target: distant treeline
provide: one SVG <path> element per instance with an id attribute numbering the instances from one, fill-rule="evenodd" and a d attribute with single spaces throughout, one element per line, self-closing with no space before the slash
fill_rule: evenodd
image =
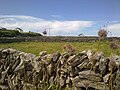
<path id="1" fill-rule="evenodd" d="M 30 37 L 35 36 L 43 36 L 41 34 L 33 32 L 21 32 L 18 30 L 10 30 L 6 29 L 2 28 L 4 29 L 0 29 L 0 37 L 23 37 L 32 36 Z"/>

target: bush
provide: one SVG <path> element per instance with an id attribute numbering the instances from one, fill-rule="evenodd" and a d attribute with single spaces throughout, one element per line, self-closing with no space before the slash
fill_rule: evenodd
<path id="1" fill-rule="evenodd" d="M 19 31 L 15 30 L 0 30 L 0 37 L 15 37 L 19 35 L 21 33 Z"/>
<path id="2" fill-rule="evenodd" d="M 4 29 L 0 29 L 0 37 L 11 37 L 24 36 L 24 37 L 31 36 L 29 37 L 34 36 L 43 36 L 41 34 L 32 32 L 25 32 L 21 33 L 17 30 L 10 30 Z"/>

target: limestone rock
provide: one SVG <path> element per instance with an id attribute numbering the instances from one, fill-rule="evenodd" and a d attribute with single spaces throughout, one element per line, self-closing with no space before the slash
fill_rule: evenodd
<path id="1" fill-rule="evenodd" d="M 109 60 L 105 58 L 101 58 L 99 64 L 99 68 L 100 74 L 104 75 L 103 76 L 107 73 L 108 67 L 108 62 Z"/>
<path id="2" fill-rule="evenodd" d="M 53 53 L 52 60 L 55 64 L 56 63 L 61 55 L 60 53 L 55 53 L 54 55 Z"/>
<path id="3" fill-rule="evenodd" d="M 114 90 L 119 90 L 120 88 L 120 71 L 117 71 L 115 80 L 114 81 Z"/>
<path id="4" fill-rule="evenodd" d="M 103 78 L 103 81 L 107 84 L 109 82 L 110 74 L 106 74 Z"/>
<path id="5" fill-rule="evenodd" d="M 78 66 L 80 64 L 85 60 L 87 59 L 87 56 L 86 56 L 82 54 L 77 54 L 79 55 L 74 55 L 69 58 L 68 61 L 69 63 L 70 61 L 70 64 L 74 67 Z"/>
<path id="6" fill-rule="evenodd" d="M 79 69 L 79 71 L 86 70 L 90 70 L 91 66 L 91 62 L 90 64 L 89 60 L 85 59 L 87 60 L 85 60 L 80 64 L 77 66 Z"/>
<path id="7" fill-rule="evenodd" d="M 96 59 L 99 61 L 103 56 L 104 58 L 104 54 L 101 50 L 100 52 L 96 52 Z"/>
<path id="8" fill-rule="evenodd" d="M 120 70 L 120 59 L 119 57 L 116 61 L 116 65 L 119 70 Z"/>
<path id="9" fill-rule="evenodd" d="M 95 53 L 94 52 L 90 50 L 82 52 L 77 54 L 73 54 L 66 52 L 62 54 L 58 53 L 59 52 L 52 54 L 47 54 L 47 52 L 45 51 L 40 52 L 38 57 L 37 55 L 37 57 L 33 54 L 15 50 L 16 49 L 7 48 L 9 49 L 0 49 L 0 89 L 7 90 L 12 89 L 14 86 L 16 90 L 24 90 L 29 88 L 30 90 L 33 89 L 33 88 L 37 90 L 38 88 L 42 89 L 45 85 L 52 83 L 52 84 L 59 85 L 61 89 L 65 89 L 67 87 L 68 89 L 73 88 L 76 90 L 85 90 L 85 89 L 88 84 L 88 90 L 108 90 L 108 83 L 110 79 L 109 62 L 110 60 L 105 57 L 104 56 L 101 52 Z M 119 80 L 120 82 L 120 60 L 119 56 L 114 56 L 116 65 L 116 71 L 115 69 L 111 76 L 112 77 L 113 89 L 114 90 L 118 90 L 120 87 Z M 90 59 L 91 59 L 93 54 L 97 55 L 95 56 L 96 64 L 95 62 L 93 67 L 92 68 L 92 63 Z"/>
<path id="10" fill-rule="evenodd" d="M 41 51 L 39 54 L 39 56 L 45 56 L 47 53 L 47 51 Z"/>
<path id="11" fill-rule="evenodd" d="M 5 85 L 0 85 L 0 90 L 9 90 L 9 87 Z"/>
<path id="12" fill-rule="evenodd" d="M 89 84 L 88 90 L 109 90 L 108 86 L 103 82 L 97 82 L 89 81 L 88 80 Z M 85 87 L 85 85 L 84 85 L 86 81 L 87 80 L 80 80 L 80 81 L 75 83 L 75 88 L 76 86 L 77 90 L 81 89 L 82 90 L 86 90 Z"/>
<path id="13" fill-rule="evenodd" d="M 88 70 L 84 71 L 79 72 L 79 78 L 82 79 L 87 79 L 91 81 L 97 82 L 101 82 L 102 80 L 102 76 L 100 74 L 96 74 L 92 71 Z"/>

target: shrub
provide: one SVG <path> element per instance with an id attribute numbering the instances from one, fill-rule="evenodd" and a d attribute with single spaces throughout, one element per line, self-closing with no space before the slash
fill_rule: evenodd
<path id="1" fill-rule="evenodd" d="M 14 37 L 20 34 L 19 31 L 15 30 L 0 30 L 0 37 Z"/>

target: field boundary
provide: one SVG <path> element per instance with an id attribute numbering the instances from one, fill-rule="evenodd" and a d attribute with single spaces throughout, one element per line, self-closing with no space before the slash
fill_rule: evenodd
<path id="1" fill-rule="evenodd" d="M 29 41 L 38 42 L 36 41 L 41 42 L 94 42 L 98 41 L 98 37 L 82 37 L 68 36 L 38 36 L 36 37 L 0 37 L 0 43 L 6 43 L 21 42 L 31 42 Z M 120 37 L 108 37 L 105 39 L 109 41 L 116 40 L 120 41 Z"/>

